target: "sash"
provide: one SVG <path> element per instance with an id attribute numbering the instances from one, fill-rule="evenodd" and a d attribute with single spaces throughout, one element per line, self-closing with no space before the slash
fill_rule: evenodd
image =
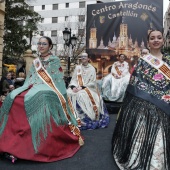
<path id="1" fill-rule="evenodd" d="M 170 67 L 163 61 L 150 54 L 142 57 L 140 58 L 143 59 L 145 61 L 160 72 L 169 80 L 170 80 Z"/>
<path id="2" fill-rule="evenodd" d="M 81 66 L 76 66 L 78 67 L 77 70 L 77 78 L 79 87 L 83 86 L 84 82 L 83 83 L 83 79 L 81 75 L 82 73 Z"/>
<path id="3" fill-rule="evenodd" d="M 68 98 L 68 103 L 70 107 L 71 111 L 74 115 L 77 121 L 78 125 L 78 127 L 81 127 L 81 120 L 80 119 L 75 112 L 71 101 L 69 97 Z"/>
<path id="4" fill-rule="evenodd" d="M 76 126 L 71 123 L 70 119 L 71 119 L 69 114 L 68 113 L 67 108 L 66 101 L 64 97 L 57 88 L 54 83 L 51 77 L 48 73 L 44 68 L 39 58 L 35 58 L 37 59 L 33 60 L 33 64 L 39 77 L 40 78 L 42 79 L 44 83 L 50 87 L 56 94 L 58 97 L 62 107 L 65 115 L 68 121 L 68 124 L 72 133 L 77 136 L 79 137 L 79 144 L 82 145 L 84 144 L 84 142 L 81 137 L 80 132 L 80 131 Z"/>
<path id="5" fill-rule="evenodd" d="M 97 107 L 94 99 L 89 89 L 87 88 L 83 89 L 85 90 L 89 97 L 91 102 L 93 105 L 93 111 L 94 109 L 96 119 L 97 119 L 99 115 Z"/>
<path id="6" fill-rule="evenodd" d="M 93 97 L 89 89 L 87 87 L 84 89 L 82 90 L 86 90 L 85 91 L 89 97 L 90 100 L 93 106 L 93 111 L 94 109 L 96 119 L 97 119 L 99 115 L 98 111 L 97 106 Z M 78 66 L 77 76 L 78 84 L 79 86 L 83 86 L 84 84 L 84 82 L 82 76 L 81 66 Z"/>
<path id="7" fill-rule="evenodd" d="M 121 76 L 121 72 L 118 67 L 119 66 L 115 66 L 115 69 L 118 75 Z"/>

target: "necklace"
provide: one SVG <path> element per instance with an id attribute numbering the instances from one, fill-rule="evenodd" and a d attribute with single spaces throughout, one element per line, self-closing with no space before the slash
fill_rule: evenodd
<path id="1" fill-rule="evenodd" d="M 44 58 L 48 56 L 49 55 L 51 55 L 49 53 L 45 55 L 40 55 L 40 57 Z"/>

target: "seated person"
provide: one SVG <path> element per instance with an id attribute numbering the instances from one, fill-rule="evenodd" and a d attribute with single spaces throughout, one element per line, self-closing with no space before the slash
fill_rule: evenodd
<path id="1" fill-rule="evenodd" d="M 9 85 L 14 85 L 14 84 L 11 78 L 12 74 L 11 76 L 11 72 L 8 72 L 6 75 L 6 76 L 3 81 L 2 84 L 2 88 L 3 92 L 5 89 L 9 89 Z"/>
<path id="2" fill-rule="evenodd" d="M 24 83 L 25 79 L 25 73 L 21 72 L 19 72 L 18 79 L 17 77 L 14 85 L 15 85 L 15 88 L 21 87 Z"/>
<path id="3" fill-rule="evenodd" d="M 16 73 L 12 71 L 10 72 L 11 74 L 11 79 L 13 83 L 13 86 L 16 80 Z"/>
<path id="4" fill-rule="evenodd" d="M 141 53 L 140 57 L 144 57 L 142 56 L 147 55 L 149 54 L 149 49 L 145 48 L 144 47 L 141 51 Z M 131 69 L 130 74 L 131 72 L 131 76 L 132 74 L 135 69 L 137 65 L 137 63 L 135 63 Z M 138 61 L 137 60 L 137 62 L 138 62 Z"/>
<path id="5" fill-rule="evenodd" d="M 70 99 L 76 115 L 81 121 L 81 125 L 80 129 L 91 129 L 102 128 L 107 127 L 107 126 L 109 122 L 109 118 L 107 110 L 99 93 L 98 92 L 96 82 L 96 72 L 94 67 L 90 64 L 89 63 L 89 58 L 87 53 L 82 53 L 81 58 L 82 65 L 77 65 L 74 71 L 67 93 Z"/>
<path id="6" fill-rule="evenodd" d="M 14 85 L 9 85 L 9 92 L 11 92 L 15 89 Z"/>
<path id="7" fill-rule="evenodd" d="M 31 67 L 23 86 L 16 89 L 7 95 L 0 110 L 0 154 L 3 153 L 6 157 L 11 158 L 13 162 L 18 158 L 28 160 L 43 162 L 50 162 L 72 157 L 77 152 L 84 141 L 81 139 L 80 131 L 77 126 L 77 122 L 68 104 L 68 103 L 65 85 L 63 78 L 63 73 L 60 64 L 60 59 L 48 52 L 52 49 L 52 42 L 50 38 L 44 36 L 39 39 L 38 46 L 38 50 L 41 54 L 40 56 L 33 60 L 33 64 Z"/>
<path id="8" fill-rule="evenodd" d="M 129 65 L 125 60 L 125 56 L 124 54 L 120 54 L 119 57 L 119 61 L 113 63 L 111 71 L 111 73 L 106 76 L 102 79 L 101 86 L 101 90 L 103 99 L 107 101 L 122 102 L 125 94 L 125 91 L 129 82 L 130 76 L 129 69 Z"/>
<path id="9" fill-rule="evenodd" d="M 3 93 L 0 95 L 0 107 L 1 107 L 6 97 L 9 93 L 10 92 L 9 89 L 5 89 L 1 92 Z M 11 84 L 10 86 L 12 86 Z"/>
<path id="10" fill-rule="evenodd" d="M 147 48 L 143 48 L 141 51 L 141 57 L 145 56 L 143 55 L 148 55 L 149 54 L 149 50 Z"/>

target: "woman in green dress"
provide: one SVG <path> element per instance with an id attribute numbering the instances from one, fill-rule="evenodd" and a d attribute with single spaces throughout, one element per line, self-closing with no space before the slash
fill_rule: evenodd
<path id="1" fill-rule="evenodd" d="M 68 104 L 68 103 L 65 85 L 63 78 L 63 74 L 59 58 L 51 54 L 50 51 L 52 48 L 52 42 L 50 38 L 44 36 L 39 39 L 38 45 L 38 49 L 41 55 L 34 60 L 23 86 L 11 92 L 6 98 L 0 110 L 0 153 L 7 153 L 8 157 L 12 158 L 13 162 L 17 158 L 36 161 L 49 162 L 60 160 L 73 156 L 78 150 L 83 143 L 79 130 L 77 127 L 77 122 Z"/>

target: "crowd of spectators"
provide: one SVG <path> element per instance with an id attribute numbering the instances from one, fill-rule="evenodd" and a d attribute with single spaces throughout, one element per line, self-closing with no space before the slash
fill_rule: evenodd
<path id="1" fill-rule="evenodd" d="M 14 72 L 8 72 L 3 76 L 2 77 L 0 81 L 0 108 L 6 96 L 13 90 L 23 85 L 25 80 L 25 65 L 23 64 L 21 68 L 18 70 L 18 74 L 17 74 Z"/>

